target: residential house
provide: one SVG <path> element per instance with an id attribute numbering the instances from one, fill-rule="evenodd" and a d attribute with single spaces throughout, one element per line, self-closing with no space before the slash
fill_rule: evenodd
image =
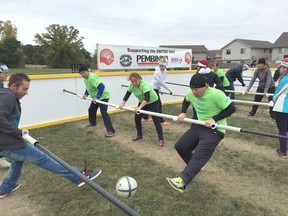
<path id="1" fill-rule="evenodd" d="M 221 50 L 208 50 L 207 53 L 207 60 L 214 62 L 214 61 L 218 62 L 222 60 L 222 55 Z"/>
<path id="2" fill-rule="evenodd" d="M 254 40 L 242 39 L 235 39 L 226 45 L 221 49 L 222 55 L 222 59 L 223 63 L 245 63 L 250 64 L 253 60 L 261 58 L 265 58 L 269 61 L 271 61 L 272 55 L 272 49 L 273 45 L 271 42 L 267 41 Z"/>
<path id="3" fill-rule="evenodd" d="M 272 61 L 282 60 L 284 55 L 288 55 L 288 32 L 283 32 L 280 37 L 277 39 L 273 45 L 272 54 Z"/>

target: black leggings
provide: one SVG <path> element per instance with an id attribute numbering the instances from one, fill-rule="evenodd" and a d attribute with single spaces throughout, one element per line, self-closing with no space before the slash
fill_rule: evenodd
<path id="1" fill-rule="evenodd" d="M 256 114 L 258 107 L 258 105 L 253 105 L 252 108 L 251 112 L 249 114 L 253 116 Z M 256 102 L 261 102 L 264 96 L 262 95 L 255 95 L 254 100 Z M 273 118 L 274 118 L 274 112 L 272 111 L 273 107 L 269 107 L 270 117 Z M 268 89 L 268 93 L 274 93 L 275 91 L 275 86 L 272 87 Z M 263 93 L 264 91 L 264 89 L 258 87 L 256 92 Z M 269 103 L 273 98 L 273 96 L 269 96 L 268 99 Z"/>
<path id="2" fill-rule="evenodd" d="M 163 137 L 163 132 L 162 125 L 161 125 L 159 117 L 153 116 L 152 117 L 153 121 L 156 128 L 157 133 L 159 140 L 164 140 Z M 139 114 L 135 113 L 135 118 L 134 118 L 136 126 L 137 132 L 137 136 L 139 136 L 143 137 L 142 130 L 142 125 L 141 121 L 143 114 Z M 146 104 L 142 109 L 143 110 L 154 112 L 160 113 L 159 112 L 159 100 L 156 101 L 150 104 Z M 139 101 L 138 106 L 141 104 Z"/>

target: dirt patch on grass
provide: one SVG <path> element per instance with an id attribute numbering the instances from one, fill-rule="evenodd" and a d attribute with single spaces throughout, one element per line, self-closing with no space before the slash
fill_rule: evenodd
<path id="1" fill-rule="evenodd" d="M 33 216 L 37 216 L 42 215 L 39 212 L 32 203 L 31 204 L 29 200 L 25 195 L 25 190 L 22 190 L 21 187 L 18 190 L 10 194 L 6 197 L 2 199 L 0 199 L 0 205 L 1 215 L 6 216 Z M 1 183 L 2 181 L 5 176 L 7 171 L 5 169 L 1 169 L 0 172 L 0 179 Z M 25 187 L 25 185 L 21 186 Z"/>

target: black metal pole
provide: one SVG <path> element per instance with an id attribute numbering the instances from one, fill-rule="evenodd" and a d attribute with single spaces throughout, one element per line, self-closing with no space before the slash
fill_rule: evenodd
<path id="1" fill-rule="evenodd" d="M 111 194 L 105 190 L 104 189 L 81 173 L 80 173 L 67 163 L 63 160 L 57 156 L 41 145 L 40 145 L 38 141 L 33 138 L 28 134 L 27 134 L 23 136 L 24 139 L 35 146 L 37 148 L 52 158 L 72 173 L 77 176 L 87 184 L 115 205 L 128 215 L 134 216 L 138 216 L 139 214 L 131 208 L 116 198 Z M 33 143 L 31 143 L 32 139 Z"/>

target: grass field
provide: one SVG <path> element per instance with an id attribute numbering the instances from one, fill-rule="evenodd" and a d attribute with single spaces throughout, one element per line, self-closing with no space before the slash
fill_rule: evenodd
<path id="1" fill-rule="evenodd" d="M 111 115 L 112 122 L 117 132 L 116 136 L 109 139 L 104 137 L 105 131 L 101 117 L 99 117 L 96 129 L 85 129 L 87 121 L 81 121 L 54 126 L 31 130 L 31 135 L 39 140 L 42 145 L 72 165 L 83 166 L 84 160 L 88 160 L 88 168 L 100 167 L 104 172 L 94 181 L 99 185 L 142 215 L 150 216 L 178 215 L 185 216 L 204 215 L 271 216 L 281 215 L 286 216 L 288 212 L 287 160 L 280 159 L 275 153 L 278 143 L 278 139 L 228 131 L 225 139 L 221 141 L 212 158 L 201 172 L 196 177 L 182 194 L 172 189 L 165 180 L 166 177 L 174 177 L 182 171 L 184 163 L 177 154 L 173 145 L 190 126 L 184 123 L 174 123 L 163 127 L 166 146 L 162 149 L 157 149 L 157 136 L 153 123 L 143 123 L 143 131 L 144 139 L 136 143 L 131 142 L 131 138 L 136 132 L 132 112 L 126 112 Z M 11 205 L 20 212 L 23 205 L 27 207 L 26 211 L 31 210 L 29 215 L 46 216 L 60 216 L 125 215 L 123 212 L 88 186 L 79 189 L 64 179 L 34 167 L 33 165 L 27 164 L 24 169 L 20 180 L 21 188 L 0 202 L 1 214 L 10 216 L 11 208 L 3 212 L 4 206 Z M 256 118 L 250 119 L 246 117 L 252 106 L 237 105 L 237 112 L 227 120 L 230 125 L 253 130 L 277 133 L 276 125 L 270 118 L 266 107 L 260 107 Z M 128 199 L 116 196 L 115 185 L 118 179 L 126 174 L 133 177 L 138 181 L 138 190 L 135 196 Z M 181 105 L 165 105 L 163 113 L 178 115 L 181 108 Z M 0 174 L 4 177 L 5 172 L 1 169 Z"/>
<path id="2" fill-rule="evenodd" d="M 11 68 L 9 69 L 9 73 L 13 74 L 16 73 L 24 73 L 29 75 L 40 74 L 51 74 L 66 73 L 70 73 L 72 72 L 71 68 L 63 69 L 52 69 L 45 66 L 47 65 L 25 65 L 25 67 L 23 68 Z"/>

